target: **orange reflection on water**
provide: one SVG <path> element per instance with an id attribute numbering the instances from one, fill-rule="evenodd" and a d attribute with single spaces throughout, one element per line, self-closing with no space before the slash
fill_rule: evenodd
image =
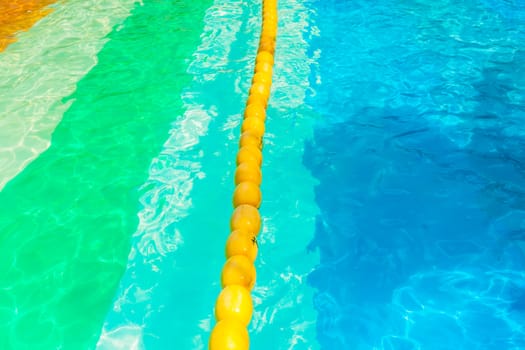
<path id="1" fill-rule="evenodd" d="M 0 52 L 4 50 L 9 44 L 16 41 L 16 32 L 25 31 L 32 27 L 37 21 L 49 13 L 52 9 L 46 8 L 46 6 L 55 2 L 57 0 L 0 0 Z"/>

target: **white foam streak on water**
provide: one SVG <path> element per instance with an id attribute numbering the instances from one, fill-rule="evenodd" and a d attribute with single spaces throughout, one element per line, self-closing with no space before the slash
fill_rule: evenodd
<path id="1" fill-rule="evenodd" d="M 128 17 L 136 0 L 107 1 L 91 0 L 71 0 L 64 4 L 55 5 L 54 11 L 40 21 L 30 31 L 19 34 L 17 42 L 10 45 L 0 56 L 0 146 L 0 190 L 35 158 L 49 147 L 51 134 L 73 101 L 61 101 L 75 91 L 77 82 L 97 64 L 97 55 L 107 41 L 106 36 L 114 27 Z"/>
<path id="2" fill-rule="evenodd" d="M 187 216 L 192 205 L 191 196 L 194 180 L 206 176 L 201 167 L 202 152 L 198 147 L 200 138 L 207 134 L 209 122 L 217 115 L 216 107 L 201 101 L 201 94 L 207 81 L 213 80 L 229 62 L 228 58 L 231 47 L 242 24 L 241 1 L 235 1 L 227 3 L 217 0 L 206 12 L 204 19 L 204 28 L 200 44 L 193 56 L 188 72 L 194 76 L 192 85 L 184 91 L 182 97 L 185 113 L 172 124 L 170 135 L 161 152 L 151 163 L 148 180 L 142 187 L 143 194 L 140 200 L 142 209 L 139 213 L 139 226 L 132 238 L 132 246 L 127 269 L 97 345 L 97 349 L 143 349 L 143 329 L 152 313 L 161 312 L 162 306 L 155 303 L 148 295 L 156 288 L 158 276 L 155 275 L 163 261 L 173 258 L 173 252 L 183 244 L 183 234 L 176 228 L 176 224 Z"/>

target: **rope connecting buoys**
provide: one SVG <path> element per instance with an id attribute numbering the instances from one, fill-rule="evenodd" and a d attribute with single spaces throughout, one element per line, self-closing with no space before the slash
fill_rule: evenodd
<path id="1" fill-rule="evenodd" d="M 233 204 L 234 210 L 230 220 L 230 235 L 226 243 L 226 262 L 222 270 L 221 279 L 222 290 L 217 298 L 215 306 L 215 317 L 217 322 L 211 333 L 208 350 L 249 350 L 249 338 L 247 327 L 252 317 L 253 303 L 250 292 L 255 283 L 256 273 L 254 263 L 258 250 L 257 239 L 261 226 L 261 221 L 258 209 L 262 199 L 260 187 L 262 179 L 261 167 L 262 161 L 262 141 L 265 130 L 266 109 L 270 95 L 277 28 L 277 0 L 263 0 L 262 13 L 263 17 L 261 34 L 255 64 L 255 69 L 241 127 L 241 134 L 236 161 L 235 182 L 236 186 L 233 195 Z"/>

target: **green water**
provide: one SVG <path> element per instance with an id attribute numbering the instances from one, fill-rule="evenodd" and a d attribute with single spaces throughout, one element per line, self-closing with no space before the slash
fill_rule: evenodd
<path id="1" fill-rule="evenodd" d="M 126 265 L 130 238 L 137 225 L 138 187 L 146 180 L 149 163 L 166 139 L 169 124 L 181 114 L 180 90 L 189 83 L 186 64 L 197 44 L 202 28 L 202 16 L 210 1 L 146 1 L 141 5 L 137 4 L 130 17 L 108 36 L 110 40 L 98 56 L 98 64 L 78 85 L 75 93 L 68 98 L 74 102 L 53 134 L 51 147 L 32 163 L 0 192 L 0 349 L 57 349 L 84 349 L 94 347 L 104 318 Z"/>

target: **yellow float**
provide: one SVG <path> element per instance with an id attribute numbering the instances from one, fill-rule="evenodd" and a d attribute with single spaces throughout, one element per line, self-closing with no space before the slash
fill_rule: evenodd
<path id="1" fill-rule="evenodd" d="M 247 232 L 240 230 L 235 230 L 229 235 L 226 245 L 225 254 L 227 259 L 233 256 L 238 255 L 243 255 L 250 259 L 250 261 L 254 262 L 256 258 L 258 251 L 258 246 L 256 243 L 256 236 Z"/>
<path id="2" fill-rule="evenodd" d="M 262 103 L 258 103 L 254 102 L 255 103 L 248 104 L 245 110 L 244 114 L 245 118 L 252 117 L 258 118 L 262 120 L 264 122 L 266 118 L 266 113 L 265 108 Z"/>
<path id="3" fill-rule="evenodd" d="M 233 206 L 237 207 L 244 204 L 246 205 L 250 205 L 254 207 L 259 208 L 262 200 L 262 194 L 260 190 L 259 185 L 250 181 L 245 181 L 238 184 L 235 188 L 233 198 Z"/>
<path id="4" fill-rule="evenodd" d="M 235 186 L 242 182 L 249 181 L 255 183 L 256 185 L 260 185 L 262 181 L 262 174 L 260 168 L 253 163 L 247 162 L 242 162 L 237 166 L 235 173 Z"/>
<path id="5" fill-rule="evenodd" d="M 230 227 L 231 231 L 238 230 L 242 230 L 253 234 L 257 236 L 260 230 L 261 222 L 259 211 L 255 207 L 248 205 L 240 205 L 235 208 L 230 220 Z"/>
<path id="6" fill-rule="evenodd" d="M 222 319 L 217 323 L 212 331 L 210 338 L 209 345 L 209 350 L 244 350 L 249 349 L 249 335 L 245 325 L 241 322 L 234 318 Z"/>
<path id="7" fill-rule="evenodd" d="M 237 165 L 247 162 L 252 162 L 259 167 L 261 166 L 262 160 L 262 153 L 259 147 L 252 144 L 253 145 L 245 145 L 241 147 L 240 148 L 237 155 L 236 161 Z"/>
<path id="8" fill-rule="evenodd" d="M 265 131 L 264 120 L 263 122 L 260 118 L 254 117 L 249 117 L 243 120 L 241 127 L 241 132 L 243 132 L 248 131 L 253 133 L 257 136 L 261 138 L 263 137 Z M 253 84 L 258 86 L 262 86 L 262 84 Z M 269 94 L 269 89 L 266 87 L 263 88 L 268 89 L 267 94 Z"/>
<path id="9" fill-rule="evenodd" d="M 255 134 L 251 132 L 244 132 L 243 134 L 242 132 L 239 142 L 239 147 L 242 148 L 243 146 L 250 145 L 256 146 L 257 148 L 262 149 L 262 139 Z"/>
<path id="10" fill-rule="evenodd" d="M 221 275 L 221 283 L 222 287 L 233 285 L 239 285 L 244 287 L 248 290 L 251 290 L 255 284 L 256 276 L 256 271 L 252 261 L 244 255 L 236 255 L 229 257 L 223 268 Z"/>

